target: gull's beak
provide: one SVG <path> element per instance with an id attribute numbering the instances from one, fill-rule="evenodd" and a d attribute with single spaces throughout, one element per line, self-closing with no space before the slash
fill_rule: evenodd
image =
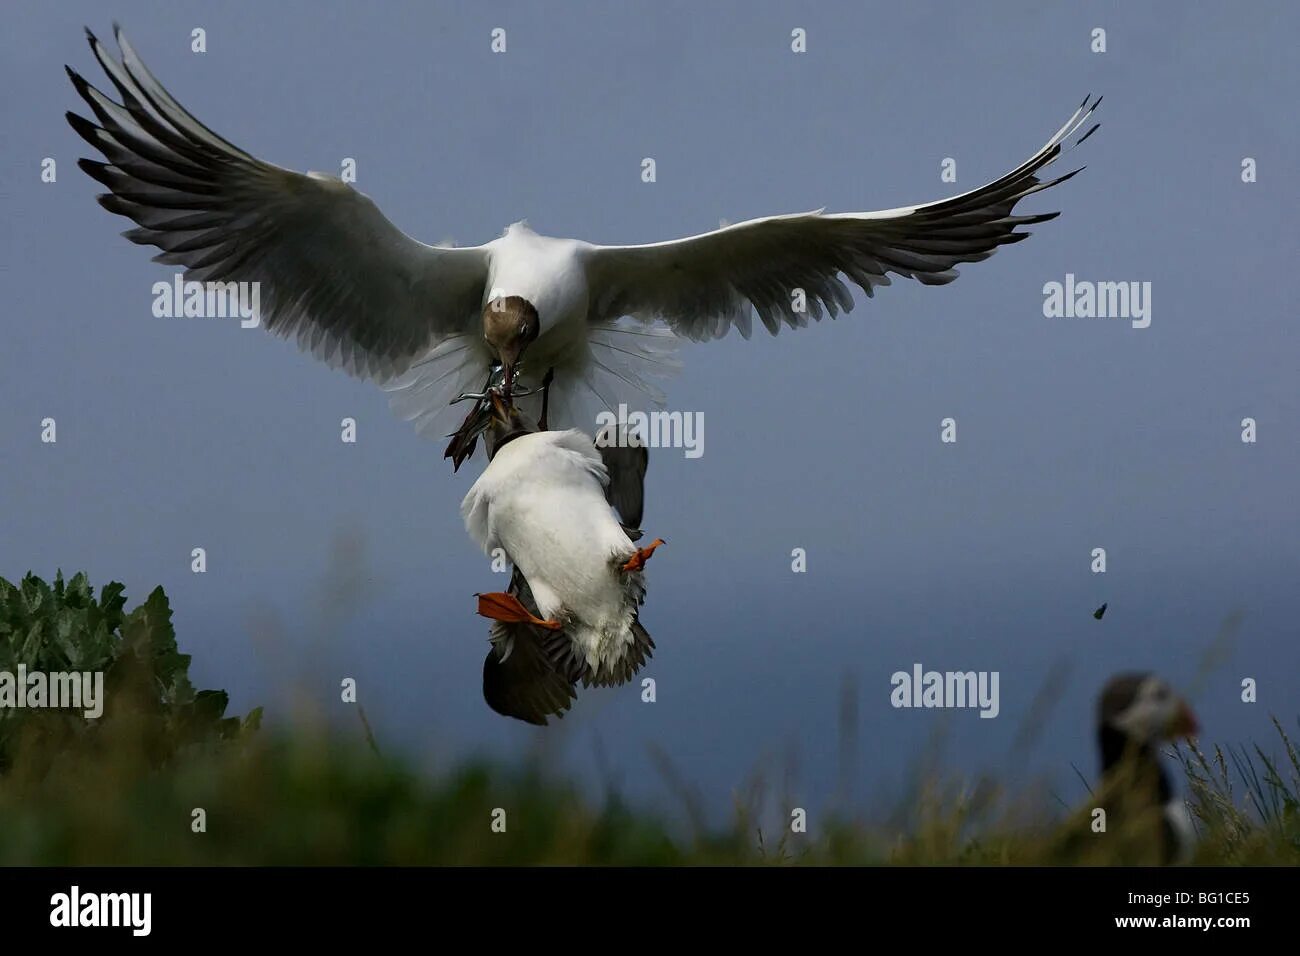
<path id="1" fill-rule="evenodd" d="M 1177 713 L 1169 729 L 1169 737 L 1173 739 L 1193 737 L 1199 733 L 1199 725 L 1194 713 L 1186 702 L 1180 702 Z"/>
<path id="2" fill-rule="evenodd" d="M 508 401 L 512 393 L 518 364 L 523 352 L 523 348 L 519 342 L 515 341 L 506 346 L 502 347 L 498 350 L 503 371 L 502 390 Z"/>

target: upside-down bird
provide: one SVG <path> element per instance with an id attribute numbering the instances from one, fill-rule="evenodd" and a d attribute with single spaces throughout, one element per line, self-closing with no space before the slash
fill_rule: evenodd
<path id="1" fill-rule="evenodd" d="M 610 444 L 608 435 L 597 436 L 600 445 L 576 429 L 549 431 L 503 400 L 497 391 L 488 391 L 482 403 L 491 410 L 486 419 L 472 415 L 487 435 L 488 466 L 464 498 L 461 511 L 471 537 L 489 554 L 500 548 L 514 566 L 508 591 L 478 595 L 479 613 L 493 620 L 483 674 L 483 697 L 496 712 L 535 724 L 546 724 L 548 716 L 562 716 L 574 698 L 576 684 L 603 686 L 628 682 L 651 655 L 655 644 L 639 619 L 646 592 L 643 567 L 662 541 L 639 547 L 645 447 Z"/>

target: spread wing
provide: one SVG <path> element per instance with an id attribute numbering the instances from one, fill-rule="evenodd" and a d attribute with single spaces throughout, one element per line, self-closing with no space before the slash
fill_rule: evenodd
<path id="1" fill-rule="evenodd" d="M 876 212 L 830 214 L 815 212 L 756 219 L 681 240 L 634 246 L 590 246 L 585 259 L 590 289 L 590 322 L 601 323 L 629 315 L 646 322 L 661 320 L 679 335 L 696 341 L 720 338 L 734 325 L 748 339 L 754 310 L 770 333 L 776 334 L 782 322 L 793 328 L 854 307 L 846 278 L 871 296 L 877 286 L 890 285 L 890 274 L 913 278 L 927 285 L 946 284 L 957 277 L 956 264 L 985 260 L 1001 246 L 1023 240 L 1030 234 L 1016 228 L 1053 219 L 1059 213 L 1012 215 L 1019 200 L 1070 178 L 1079 170 L 1045 181 L 1039 174 L 1063 153 L 1062 143 L 1085 125 L 1100 102 L 1086 99 L 1068 122 L 1030 159 L 1006 175 L 978 189 L 942 201 Z M 807 308 L 799 310 L 794 290 L 803 290 Z M 1078 145 L 1097 128 L 1095 124 L 1073 143 Z"/>
<path id="2" fill-rule="evenodd" d="M 91 49 L 121 98 L 116 103 L 68 67 L 69 77 L 98 122 L 68 112 L 72 127 L 108 161 L 80 160 L 80 167 L 110 191 L 98 198 L 104 207 L 137 223 L 125 237 L 163 250 L 154 261 L 183 267 L 187 280 L 257 283 L 261 323 L 330 364 L 383 382 L 408 369 L 415 358 L 469 327 L 478 316 L 489 263 L 483 247 L 439 248 L 413 240 L 393 225 L 367 197 L 336 178 L 317 173 L 304 175 L 262 162 L 215 134 L 184 109 L 149 72 L 119 30 L 120 60 L 114 58 L 88 30 Z"/>

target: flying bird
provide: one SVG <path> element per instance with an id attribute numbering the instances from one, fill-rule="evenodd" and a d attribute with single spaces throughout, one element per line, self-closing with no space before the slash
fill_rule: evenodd
<path id="1" fill-rule="evenodd" d="M 68 113 L 69 124 L 107 160 L 80 160 L 81 168 L 109 190 L 98 201 L 137 224 L 125 237 L 161 249 L 154 261 L 181 267 L 190 281 L 258 282 L 262 324 L 333 366 L 376 381 L 392 392 L 393 407 L 425 434 L 445 434 L 449 400 L 497 376 L 507 401 L 521 376 L 552 367 L 557 374 L 556 418 L 564 426 L 590 426 L 599 410 L 664 403 L 656 380 L 675 371 L 677 341 L 721 339 L 733 328 L 748 339 L 755 315 L 770 333 L 853 310 L 850 282 L 870 296 L 897 275 L 937 286 L 957 278 L 957 264 L 985 260 L 1002 246 L 1028 237 L 1020 228 L 1052 219 L 1059 213 L 1014 215 L 1019 200 L 1072 177 L 1079 169 L 1049 180 L 1041 176 L 1090 120 L 1101 99 L 1087 99 L 1041 149 L 1014 170 L 978 189 L 935 202 L 874 212 L 827 214 L 823 210 L 755 219 L 675 241 L 613 247 L 540 235 L 521 221 L 487 244 L 469 247 L 427 245 L 404 234 L 364 195 L 331 175 L 295 172 L 261 161 L 207 128 L 171 96 L 115 27 L 120 58 L 114 56 L 88 31 L 90 47 L 119 96 L 115 102 L 68 67 L 68 75 L 96 120 Z M 1073 141 L 1077 146 L 1098 127 L 1094 124 Z"/>

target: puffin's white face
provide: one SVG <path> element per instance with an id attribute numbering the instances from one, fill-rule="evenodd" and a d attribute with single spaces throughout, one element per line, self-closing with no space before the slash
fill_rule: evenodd
<path id="1" fill-rule="evenodd" d="M 1176 737 L 1194 735 L 1198 728 L 1189 706 L 1159 677 L 1149 676 L 1139 685 L 1131 702 L 1117 715 L 1109 721 L 1133 740 L 1149 744 Z"/>

